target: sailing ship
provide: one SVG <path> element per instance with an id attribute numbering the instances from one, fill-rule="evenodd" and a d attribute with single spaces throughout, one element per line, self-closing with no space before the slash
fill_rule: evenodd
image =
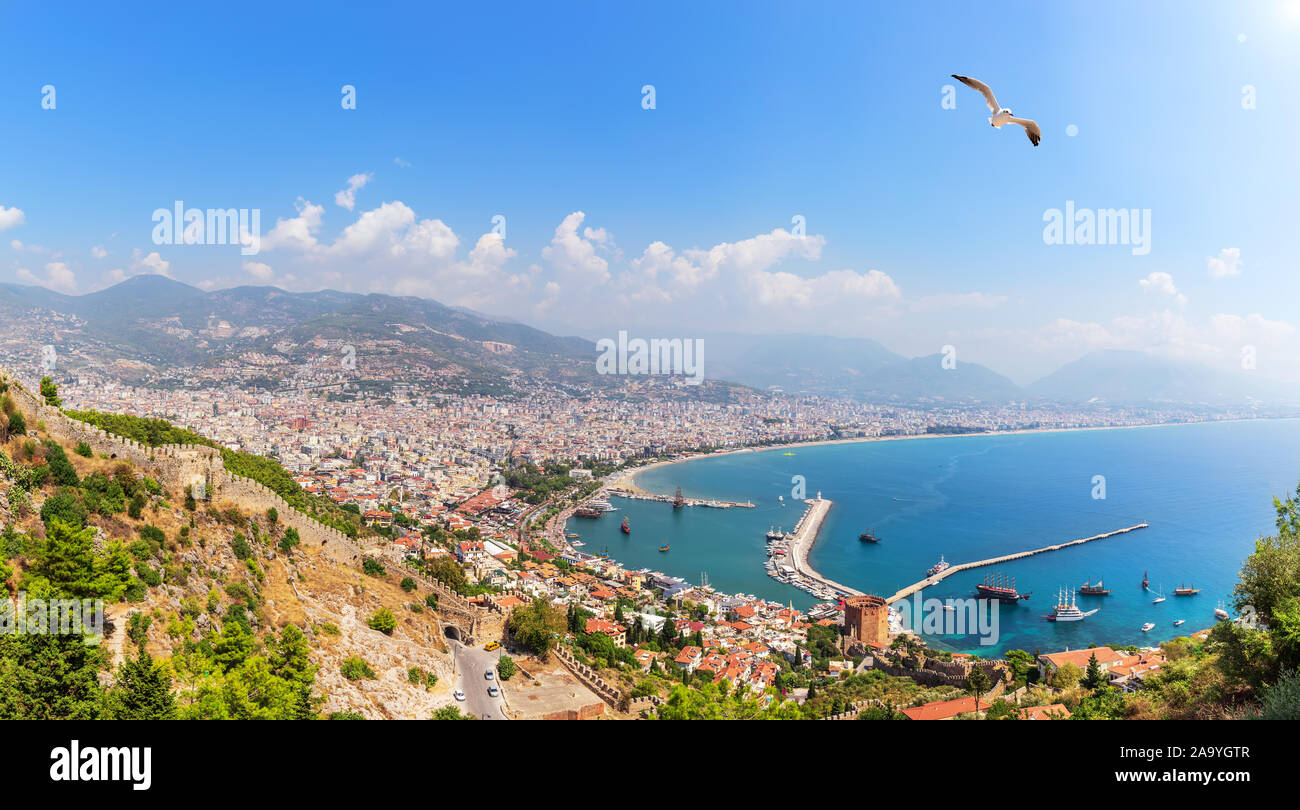
<path id="1" fill-rule="evenodd" d="M 1098 612 L 1099 608 L 1095 608 L 1090 611 L 1080 611 L 1075 602 L 1074 591 L 1058 590 L 1058 600 L 1052 614 L 1043 617 L 1047 620 L 1054 622 L 1069 622 L 1080 621 Z"/>
<path id="2" fill-rule="evenodd" d="M 978 598 L 996 599 L 1001 602 L 1014 604 L 1021 600 L 1028 600 L 1030 593 L 1020 594 L 1016 589 L 1014 576 L 1009 579 L 1001 574 L 986 575 L 984 582 L 976 585 Z"/>
<path id="3" fill-rule="evenodd" d="M 1098 583 L 1094 585 L 1089 580 L 1081 585 L 1078 592 L 1080 595 L 1099 596 L 1105 596 L 1110 595 L 1111 590 L 1104 587 L 1104 581 L 1099 579 Z"/>
<path id="4" fill-rule="evenodd" d="M 1142 582 L 1142 588 L 1145 590 L 1149 590 L 1149 579 L 1146 571 L 1144 571 Z"/>
<path id="5" fill-rule="evenodd" d="M 685 505 L 685 501 L 680 485 L 676 490 L 675 496 L 672 503 L 674 509 L 680 509 Z"/>
<path id="6" fill-rule="evenodd" d="M 946 561 L 942 554 L 939 562 L 927 571 L 927 576 L 933 576 L 946 570 L 951 566 Z"/>
<path id="7" fill-rule="evenodd" d="M 874 535 L 873 530 L 869 529 L 859 535 L 859 540 L 863 542 L 877 543 L 880 542 L 880 538 Z"/>
<path id="8" fill-rule="evenodd" d="M 1166 596 L 1165 596 L 1161 587 L 1157 597 L 1153 600 L 1153 604 L 1158 604 L 1166 600 Z"/>
<path id="9" fill-rule="evenodd" d="M 576 517 L 587 518 L 598 518 L 604 513 L 600 510 L 589 506 L 584 506 L 575 510 L 574 514 Z"/>
<path id="10" fill-rule="evenodd" d="M 1201 589 L 1197 589 L 1192 585 L 1183 585 L 1181 584 L 1174 592 L 1176 596 L 1184 596 L 1193 595 L 1199 593 Z"/>
<path id="11" fill-rule="evenodd" d="M 626 534 L 630 534 L 630 527 L 629 518 L 625 515 L 622 523 L 620 529 L 622 533 Z"/>

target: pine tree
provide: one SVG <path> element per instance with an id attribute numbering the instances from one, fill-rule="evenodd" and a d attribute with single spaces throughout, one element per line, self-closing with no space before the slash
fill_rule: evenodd
<path id="1" fill-rule="evenodd" d="M 113 719 L 128 720 L 156 720 L 175 719 L 177 714 L 176 702 L 171 692 L 171 678 L 161 666 L 155 665 L 149 654 L 141 648 L 136 660 L 126 658 L 119 669 L 118 680 L 111 693 L 109 712 Z"/>

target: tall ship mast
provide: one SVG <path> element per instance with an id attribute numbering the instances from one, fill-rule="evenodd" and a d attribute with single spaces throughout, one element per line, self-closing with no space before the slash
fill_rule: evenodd
<path id="1" fill-rule="evenodd" d="M 1058 600 L 1052 614 L 1043 617 L 1048 621 L 1057 622 L 1067 622 L 1080 621 L 1098 612 L 1099 608 L 1085 612 L 1080 610 L 1075 603 L 1074 591 L 1062 589 L 1058 591 Z"/>
<path id="2" fill-rule="evenodd" d="M 681 487 L 679 485 L 676 489 L 674 500 L 672 502 L 674 509 L 680 509 L 685 505 L 685 501 Z"/>
<path id="3" fill-rule="evenodd" d="M 977 584 L 977 598 L 997 599 L 1001 602 L 1014 604 L 1021 600 L 1028 600 L 1030 593 L 1021 594 L 1017 591 L 1014 577 L 1008 578 L 1002 573 L 986 574 L 983 584 Z"/>

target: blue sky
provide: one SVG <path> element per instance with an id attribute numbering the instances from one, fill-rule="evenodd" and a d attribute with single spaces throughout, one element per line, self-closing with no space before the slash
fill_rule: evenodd
<path id="1" fill-rule="evenodd" d="M 423 295 L 594 338 L 616 329 L 687 336 L 704 331 L 792 331 L 873 337 L 905 355 L 934 354 L 943 344 L 1024 382 L 1095 348 L 1137 348 L 1230 367 L 1245 344 L 1258 347 L 1261 374 L 1298 373 L 1296 225 L 1300 98 L 1300 3 L 1249 3 L 942 4 L 600 3 L 462 5 L 319 4 L 299 9 L 227 2 L 217 11 L 163 4 L 126 14 L 96 4 L 58 13 L 39 4 L 4 5 L 0 17 L 0 279 L 84 293 L 138 272 L 159 272 L 206 287 L 269 282 L 290 289 L 332 288 Z M 198 208 L 259 208 L 266 248 L 243 257 L 236 246 L 154 245 L 152 213 L 179 200 Z M 1045 245 L 1043 215 L 1069 200 L 1081 208 L 1150 209 L 1151 251 L 1137 256 L 1125 245 Z M 1041 123 L 1044 142 L 1034 149 L 1019 128 L 991 129 L 980 96 L 948 77 L 956 72 L 990 83 L 1004 106 Z M 354 175 L 367 176 L 350 210 L 334 200 Z M 357 110 L 339 107 L 344 84 L 356 86 Z M 43 86 L 55 86 L 56 109 L 41 109 Z M 656 109 L 642 109 L 642 86 L 654 85 Z M 507 217 L 505 239 L 489 233 L 496 214 Z M 793 216 L 806 218 L 806 238 L 791 236 Z M 943 109 L 944 85 L 954 85 L 956 109 Z M 1243 109 L 1244 86 L 1254 87 L 1255 108 Z"/>

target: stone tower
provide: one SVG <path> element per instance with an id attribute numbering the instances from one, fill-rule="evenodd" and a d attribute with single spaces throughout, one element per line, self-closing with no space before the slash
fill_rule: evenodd
<path id="1" fill-rule="evenodd" d="M 852 640 L 868 643 L 888 644 L 888 606 L 884 599 L 878 596 L 860 595 L 850 597 L 845 600 L 844 618 L 844 634 Z"/>

